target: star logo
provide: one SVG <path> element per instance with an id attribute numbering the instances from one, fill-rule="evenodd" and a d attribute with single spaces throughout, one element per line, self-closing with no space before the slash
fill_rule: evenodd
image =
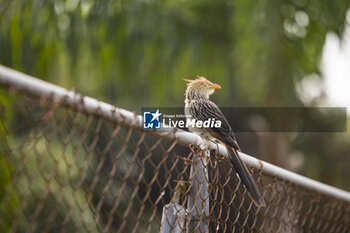
<path id="1" fill-rule="evenodd" d="M 157 119 L 157 121 L 160 121 L 159 118 L 161 115 L 161 113 L 159 113 L 159 109 L 156 109 L 158 110 L 154 113 L 151 113 L 151 114 L 153 117 L 151 121 L 152 122 Z"/>
<path id="2" fill-rule="evenodd" d="M 162 113 L 159 112 L 159 109 L 156 110 L 158 111 L 144 111 L 143 114 L 143 128 L 146 129 L 160 129 L 161 127 L 161 121 L 160 116 L 161 118 Z"/>

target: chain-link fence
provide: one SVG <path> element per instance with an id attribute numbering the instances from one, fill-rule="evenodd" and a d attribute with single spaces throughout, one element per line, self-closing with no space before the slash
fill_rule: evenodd
<path id="1" fill-rule="evenodd" d="M 134 120 L 130 120 L 130 115 L 116 114 L 119 110 L 104 112 L 105 104 L 96 102 L 95 109 L 87 100 L 76 93 L 64 94 L 64 90 L 52 86 L 42 90 L 31 81 L 16 86 L 3 72 L 0 76 L 1 83 L 0 120 L 0 232 L 159 232 L 161 227 L 163 232 L 340 232 L 350 232 L 350 214 L 349 193 L 320 185 L 319 189 L 294 183 L 278 174 L 272 175 L 263 169 L 265 163 L 250 169 L 256 182 L 264 197 L 266 207 L 256 208 L 231 166 L 222 156 L 214 151 L 202 151 L 194 144 L 190 144 L 180 136 L 143 132 L 137 127 L 140 116 L 134 115 Z M 188 137 L 189 133 L 183 133 L 184 137 Z"/>

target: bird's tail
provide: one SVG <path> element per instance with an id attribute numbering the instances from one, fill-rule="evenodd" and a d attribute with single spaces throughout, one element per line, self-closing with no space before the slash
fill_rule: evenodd
<path id="1" fill-rule="evenodd" d="M 243 183 L 252 199 L 257 206 L 265 206 L 265 203 L 263 198 L 252 177 L 248 169 L 241 159 L 237 151 L 229 146 L 227 145 L 226 144 L 227 151 L 229 155 L 230 160 L 236 172 L 239 176 L 242 182 Z"/>

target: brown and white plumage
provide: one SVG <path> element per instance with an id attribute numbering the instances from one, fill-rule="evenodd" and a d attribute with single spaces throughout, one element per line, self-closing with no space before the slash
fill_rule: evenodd
<path id="1" fill-rule="evenodd" d="M 204 128 L 198 129 L 190 128 L 189 131 L 203 133 L 220 141 L 226 146 L 230 160 L 236 172 L 239 176 L 242 182 L 247 189 L 254 202 L 258 206 L 266 206 L 262 196 L 255 183 L 246 166 L 241 159 L 238 153 L 240 149 L 230 125 L 216 104 L 209 100 L 209 96 L 214 93 L 215 89 L 222 89 L 219 85 L 211 82 L 203 77 L 199 77 L 194 80 L 184 80 L 188 82 L 185 94 L 186 97 L 185 102 L 185 114 L 197 120 L 205 121 L 213 118 L 221 121 L 221 128 Z"/>

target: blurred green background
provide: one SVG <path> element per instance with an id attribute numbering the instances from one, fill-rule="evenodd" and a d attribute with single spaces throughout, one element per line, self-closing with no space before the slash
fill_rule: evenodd
<path id="1" fill-rule="evenodd" d="M 319 65 L 326 34 L 331 31 L 341 36 L 344 30 L 346 13 L 350 6 L 350 0 L 326 1 L 310 0 L 276 1 L 271 0 L 251 1 L 242 0 L 234 1 L 209 1 L 204 0 L 180 1 L 159 1 L 155 0 L 131 1 L 111 0 L 107 1 L 79 0 L 66 1 L 62 0 L 48 1 L 34 0 L 1 0 L 0 5 L 0 63 L 69 89 L 75 88 L 81 93 L 132 111 L 139 112 L 142 106 L 183 106 L 185 84 L 182 78 L 194 78 L 200 74 L 224 87 L 212 97 L 219 106 L 232 107 L 293 107 L 304 106 L 296 90 L 296 84 L 306 76 L 319 72 Z M 349 172 L 345 167 L 349 161 L 350 144 L 348 143 L 349 135 L 344 133 L 310 134 L 259 134 L 260 142 L 269 141 L 255 146 L 245 140 L 252 135 L 238 135 L 244 145 L 243 150 L 273 163 L 288 167 L 285 159 L 291 154 L 304 161 L 299 171 L 306 175 L 340 187 L 350 189 Z M 317 97 L 307 106 L 319 106 Z"/>
<path id="2" fill-rule="evenodd" d="M 325 93 L 304 104 L 296 87 L 306 77 L 313 75 L 322 82 L 323 77 L 319 65 L 327 32 L 336 33 L 341 39 L 346 23 L 346 14 L 350 6 L 350 0 L 261 0 L 257 1 L 247 0 L 103 0 L 0 0 L 0 64 L 7 66 L 69 89 L 75 88 L 81 93 L 138 113 L 143 106 L 183 106 L 185 86 L 183 78 L 194 78 L 200 74 L 224 87 L 212 97 L 219 106 L 232 107 L 277 107 L 322 106 L 322 100 L 327 97 Z M 238 133 L 237 137 L 243 151 L 267 161 L 329 184 L 345 189 L 350 191 L 350 138 L 349 133 L 296 133 Z M 0 189 L 5 186 L 10 172 L 5 169 L 0 169 Z M 8 103 L 12 102 L 3 91 L 0 95 L 1 100 Z M 0 168 L 2 163 L 0 149 Z"/>

